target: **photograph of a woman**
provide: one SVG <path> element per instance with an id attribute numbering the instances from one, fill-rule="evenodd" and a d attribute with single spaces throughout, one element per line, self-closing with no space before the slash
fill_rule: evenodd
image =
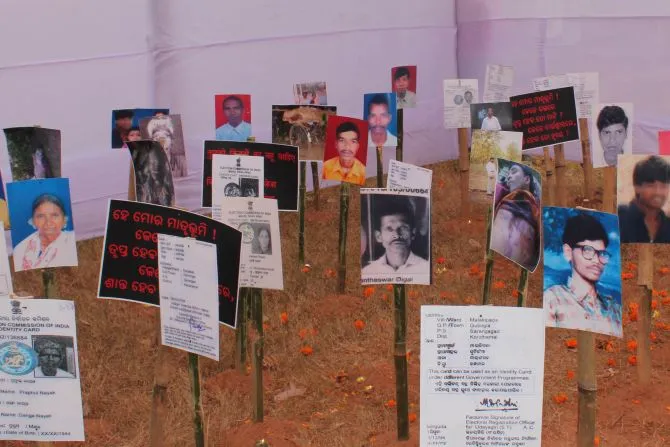
<path id="1" fill-rule="evenodd" d="M 253 224 L 255 236 L 252 242 L 252 254 L 272 255 L 271 235 L 270 226 L 266 224 Z"/>
<path id="2" fill-rule="evenodd" d="M 14 251 L 13 255 L 15 271 L 20 271 L 40 268 L 78 265 L 76 243 L 70 203 L 69 179 L 58 179 L 32 180 L 11 183 L 7 185 L 8 198 L 10 203 L 10 218 L 14 224 L 11 232 Z"/>

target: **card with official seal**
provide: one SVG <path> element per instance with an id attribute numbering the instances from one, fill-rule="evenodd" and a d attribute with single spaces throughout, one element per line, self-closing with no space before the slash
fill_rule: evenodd
<path id="1" fill-rule="evenodd" d="M 471 123 L 470 104 L 479 102 L 478 87 L 478 79 L 448 79 L 443 81 L 444 101 L 444 127 L 448 129 L 453 128 L 471 128 Z"/>
<path id="2" fill-rule="evenodd" d="M 45 441 L 84 441 L 84 432 L 74 302 L 55 299 L 22 299 L 18 300 L 4 300 L 0 305 L 0 393 L 3 397 L 3 409 L 0 413 L 0 440 Z"/>
<path id="3" fill-rule="evenodd" d="M 277 200 L 273 199 L 253 198 L 223 198 L 214 202 L 212 208 L 212 217 L 242 232 L 242 243 L 240 267 L 240 286 L 258 288 L 283 290 L 283 274 Z"/>
<path id="4" fill-rule="evenodd" d="M 431 285 L 431 262 L 430 190 L 421 188 L 398 190 L 363 188 L 361 192 L 361 284 L 414 284 Z"/>
<path id="5" fill-rule="evenodd" d="M 219 361 L 218 286 L 217 252 L 215 244 L 179 236 L 174 236 L 158 233 L 158 240 L 160 312 L 162 344 Z"/>
<path id="6" fill-rule="evenodd" d="M 432 181 L 432 170 L 406 163 L 398 161 L 394 159 L 390 159 L 387 180 L 387 189 L 392 190 L 418 188 L 430 190 Z"/>
<path id="7" fill-rule="evenodd" d="M 212 192 L 213 200 L 216 201 L 220 197 L 264 197 L 264 158 L 259 156 L 232 155 L 224 154 L 217 154 L 213 156 L 212 175 L 213 179 Z"/>
<path id="8" fill-rule="evenodd" d="M 420 446 L 494 446 L 541 447 L 545 337 L 542 310 L 534 308 L 475 306 L 448 306 L 422 305 L 421 310 L 421 324 L 420 407 L 421 411 Z"/>

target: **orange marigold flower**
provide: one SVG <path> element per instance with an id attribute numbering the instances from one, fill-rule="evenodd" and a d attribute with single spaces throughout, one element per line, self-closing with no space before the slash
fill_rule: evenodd
<path id="1" fill-rule="evenodd" d="M 303 273 L 307 273 L 311 271 L 311 266 L 310 266 L 306 264 L 301 269 L 301 270 Z"/>
<path id="2" fill-rule="evenodd" d="M 633 352 L 635 352 L 637 348 L 638 344 L 636 340 L 630 340 L 629 342 L 628 340 L 627 347 L 628 351 Z"/>
<path id="3" fill-rule="evenodd" d="M 595 436 L 594 439 L 594 447 L 599 447 L 600 445 L 600 438 L 599 436 Z"/>
<path id="4" fill-rule="evenodd" d="M 656 322 L 654 326 L 655 326 L 656 329 L 661 329 L 661 330 L 665 328 L 665 323 L 658 321 L 660 322 Z"/>
<path id="5" fill-rule="evenodd" d="M 417 416 L 416 413 L 409 413 L 408 418 L 409 422 L 412 423 L 416 421 L 417 420 Z"/>
<path id="6" fill-rule="evenodd" d="M 324 276 L 327 278 L 333 278 L 335 277 L 337 273 L 335 269 L 329 268 L 324 271 Z"/>
<path id="7" fill-rule="evenodd" d="M 474 276 L 478 275 L 481 271 L 481 270 L 478 264 L 472 264 L 469 269 L 469 274 L 473 276 Z"/>
<path id="8" fill-rule="evenodd" d="M 313 354 L 313 348 L 310 346 L 308 345 L 304 345 L 306 346 L 301 347 L 300 352 L 305 356 L 309 356 Z"/>
<path id="9" fill-rule="evenodd" d="M 664 305 L 670 305 L 670 297 L 666 298 L 665 298 L 660 302 Z"/>
<path id="10" fill-rule="evenodd" d="M 440 265 L 444 264 L 446 262 L 446 258 L 442 256 L 436 259 L 436 263 Z"/>
<path id="11" fill-rule="evenodd" d="M 396 401 L 393 399 L 389 399 L 391 400 L 386 401 L 384 405 L 388 408 L 395 408 L 396 406 Z"/>
<path id="12" fill-rule="evenodd" d="M 571 348 L 573 349 L 577 347 L 577 341 L 575 338 L 571 338 L 565 341 L 565 345 L 567 348 Z"/>
<path id="13" fill-rule="evenodd" d="M 519 294 L 519 293 L 518 289 L 514 289 L 512 292 L 512 297 L 514 298 L 518 298 Z"/>
<path id="14" fill-rule="evenodd" d="M 374 287 L 369 286 L 364 289 L 364 295 L 367 299 L 368 298 L 373 295 L 375 290 Z"/>
<path id="15" fill-rule="evenodd" d="M 621 275 L 622 279 L 624 280 L 628 280 L 633 278 L 634 276 L 634 274 L 629 272 L 623 272 Z"/>
<path id="16" fill-rule="evenodd" d="M 496 289 L 501 289 L 505 287 L 505 283 L 504 282 L 499 280 L 500 281 L 495 281 L 493 284 L 493 288 Z"/>
<path id="17" fill-rule="evenodd" d="M 388 284 L 385 286 L 386 290 L 391 291 L 393 290 L 393 286 L 392 284 Z"/>
<path id="18" fill-rule="evenodd" d="M 568 399 L 567 395 L 565 393 L 562 392 L 555 394 L 552 398 L 556 404 L 561 404 L 565 403 Z"/>
<path id="19" fill-rule="evenodd" d="M 638 399 L 633 399 L 632 402 L 633 404 L 638 405 L 642 402 Z"/>
<path id="20" fill-rule="evenodd" d="M 409 298 L 414 298 L 418 297 L 418 292 L 415 290 L 410 290 L 408 294 Z"/>
<path id="21" fill-rule="evenodd" d="M 616 366 L 616 360 L 613 358 L 609 358 L 607 362 L 608 366 L 612 367 Z"/>
<path id="22" fill-rule="evenodd" d="M 632 262 L 627 262 L 625 266 L 625 270 L 636 270 L 637 268 L 637 264 Z"/>
<path id="23" fill-rule="evenodd" d="M 655 299 L 651 301 L 651 308 L 652 310 L 656 310 L 658 306 L 658 300 L 655 300 Z"/>
<path id="24" fill-rule="evenodd" d="M 289 321 L 287 311 L 286 313 L 285 311 L 280 314 L 280 319 L 282 324 L 287 324 L 288 322 Z"/>
<path id="25" fill-rule="evenodd" d="M 637 357 L 634 355 L 632 355 L 628 357 L 628 361 L 629 365 L 634 366 L 637 364 Z"/>
<path id="26" fill-rule="evenodd" d="M 270 329 L 270 324 L 267 322 L 263 322 L 263 329 L 266 331 Z"/>
<path id="27" fill-rule="evenodd" d="M 659 293 L 661 297 L 667 297 L 668 295 L 668 291 L 664 289 L 659 292 Z"/>
<path id="28" fill-rule="evenodd" d="M 663 274 L 664 275 L 670 273 L 670 268 L 665 266 L 660 268 L 659 269 L 659 273 Z"/>
<path id="29" fill-rule="evenodd" d="M 567 379 L 570 380 L 574 379 L 575 377 L 575 371 L 571 370 L 567 370 L 566 375 Z"/>
<path id="30" fill-rule="evenodd" d="M 660 292 L 656 289 L 652 289 L 652 295 L 653 297 L 657 297 L 660 296 Z"/>
<path id="31" fill-rule="evenodd" d="M 657 334 L 655 332 L 651 332 L 650 335 L 650 339 L 652 342 L 656 342 L 657 340 Z"/>
<path id="32" fill-rule="evenodd" d="M 303 328 L 299 330 L 298 334 L 299 338 L 304 339 L 308 334 L 308 329 L 304 328 Z"/>
<path id="33" fill-rule="evenodd" d="M 365 326 L 365 322 L 360 319 L 358 319 L 354 321 L 354 326 L 357 330 L 361 331 L 363 330 Z"/>

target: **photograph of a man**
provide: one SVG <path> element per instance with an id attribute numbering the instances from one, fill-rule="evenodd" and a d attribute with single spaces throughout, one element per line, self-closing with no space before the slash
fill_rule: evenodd
<path id="1" fill-rule="evenodd" d="M 618 172 L 618 210 L 621 239 L 621 243 L 670 243 L 670 220 L 666 214 L 668 194 L 670 189 L 670 157 L 654 155 L 621 155 L 619 159 L 617 168 Z"/>
<path id="2" fill-rule="evenodd" d="M 232 141 L 245 142 L 251 135 L 251 100 L 250 95 L 215 95 L 215 122 L 216 128 L 215 139 L 221 141 Z"/>
<path id="3" fill-rule="evenodd" d="M 494 115 L 494 111 L 493 107 L 488 107 L 486 117 L 482 120 L 481 129 L 482 130 L 494 131 L 498 131 L 502 130 L 500 123 L 496 116 Z"/>
<path id="4" fill-rule="evenodd" d="M 131 109 L 122 109 L 120 110 L 114 110 L 113 113 L 114 126 L 112 130 L 112 148 L 122 148 L 124 143 L 128 140 L 128 135 L 132 126 L 134 111 Z"/>
<path id="5" fill-rule="evenodd" d="M 592 138 L 593 148 L 593 164 L 595 168 L 611 166 L 616 166 L 618 154 L 632 154 L 632 135 L 633 113 L 633 105 L 629 103 L 618 104 L 600 105 L 598 110 L 597 119 L 594 120 L 595 132 L 591 135 L 598 135 L 598 138 Z"/>
<path id="6" fill-rule="evenodd" d="M 398 276 L 402 276 L 401 283 L 430 284 L 430 205 L 428 195 L 415 195 L 393 191 L 389 192 L 377 189 L 362 189 L 361 194 L 361 226 L 363 230 L 362 238 L 368 243 L 361 258 L 362 268 L 361 275 L 363 283 L 373 283 L 377 280 L 394 283 Z"/>
<path id="7" fill-rule="evenodd" d="M 39 378 L 66 378 L 75 379 L 75 372 L 74 365 L 72 365 L 72 371 L 69 370 L 67 359 L 67 349 L 74 351 L 72 337 L 54 336 L 33 336 L 33 347 L 37 354 L 38 364 L 34 371 L 34 377 Z"/>
<path id="8" fill-rule="evenodd" d="M 512 116 L 511 102 L 499 102 L 497 103 L 482 103 L 470 104 L 471 126 L 472 130 L 499 131 L 514 131 Z"/>
<path id="9" fill-rule="evenodd" d="M 324 161 L 322 179 L 333 180 L 363 185 L 366 179 L 365 164 L 367 160 L 367 141 L 368 125 L 366 121 L 340 116 L 330 116 L 327 125 L 326 148 L 324 154 Z"/>
<path id="10" fill-rule="evenodd" d="M 567 208 L 545 207 L 543 211 L 544 233 L 544 290 L 543 299 L 547 326 L 583 330 L 621 337 L 622 329 L 620 248 L 617 216 L 612 214 Z"/>
<path id="11" fill-rule="evenodd" d="M 416 108 L 416 86 L 417 66 L 401 66 L 392 68 L 392 90 L 397 96 L 397 109 Z"/>
<path id="12" fill-rule="evenodd" d="M 397 146 L 397 124 L 395 119 L 396 103 L 396 95 L 393 93 L 372 93 L 364 95 L 364 118 L 368 123 L 369 130 L 368 143 L 368 147 L 393 147 Z"/>

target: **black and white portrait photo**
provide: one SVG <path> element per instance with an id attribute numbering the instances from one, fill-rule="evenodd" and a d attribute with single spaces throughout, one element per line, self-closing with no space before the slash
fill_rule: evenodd
<path id="1" fill-rule="evenodd" d="M 272 253 L 272 246 L 271 229 L 269 224 L 263 224 L 253 223 L 252 227 L 254 231 L 254 238 L 251 243 L 251 248 L 252 254 L 271 255 Z"/>
<path id="2" fill-rule="evenodd" d="M 6 138 L 12 176 L 13 181 L 18 181 L 32 179 L 56 178 L 61 177 L 61 134 L 60 130 L 37 127 L 17 127 L 4 130 Z"/>
<path id="3" fill-rule="evenodd" d="M 131 152 L 135 174 L 136 200 L 140 202 L 166 206 L 173 206 L 175 202 L 175 197 L 173 180 L 172 175 L 166 154 L 161 145 L 157 141 L 147 140 L 141 140 L 134 142 L 127 142 L 128 146 Z"/>
<path id="4" fill-rule="evenodd" d="M 182 126 L 181 115 L 160 115 L 146 118 L 140 120 L 140 127 L 142 139 L 150 139 L 159 142 L 164 150 L 169 163 L 173 178 L 179 178 L 187 175 L 187 167 Z"/>
<path id="5" fill-rule="evenodd" d="M 362 240 L 361 249 L 361 279 L 363 284 L 391 284 L 395 283 L 430 284 L 431 271 L 430 256 L 430 198 L 428 190 L 425 194 L 401 191 L 390 191 L 382 189 L 361 189 L 361 236 Z"/>
<path id="6" fill-rule="evenodd" d="M 619 103 L 617 104 L 600 104 L 592 121 L 591 140 L 592 145 L 593 167 L 596 168 L 612 166 L 617 166 L 618 155 L 628 154 L 632 154 L 633 150 L 633 103 Z"/>
<path id="7" fill-rule="evenodd" d="M 32 343 L 38 359 L 38 365 L 33 372 L 35 378 L 67 378 L 72 379 L 76 378 L 76 356 L 73 337 L 66 336 L 44 335 L 34 335 L 32 338 Z"/>
<path id="8" fill-rule="evenodd" d="M 239 186 L 241 193 L 241 197 L 259 197 L 259 179 L 254 177 L 248 178 L 241 177 L 239 182 Z"/>

